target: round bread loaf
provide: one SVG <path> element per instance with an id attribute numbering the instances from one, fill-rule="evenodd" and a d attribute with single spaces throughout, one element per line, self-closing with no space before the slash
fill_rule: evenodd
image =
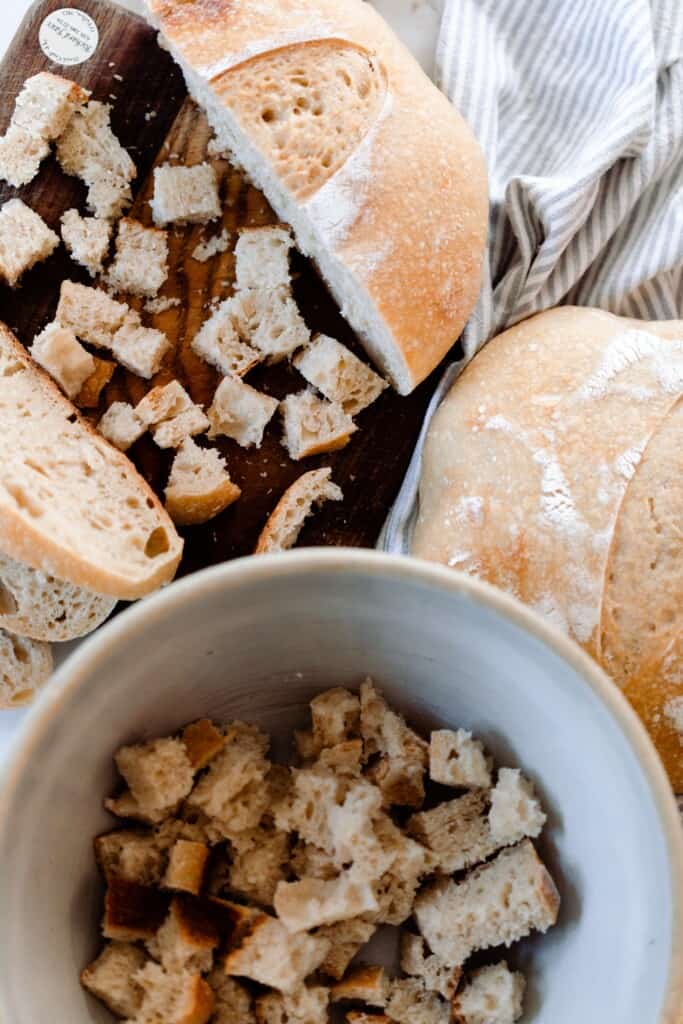
<path id="1" fill-rule="evenodd" d="M 86 635 L 108 618 L 117 603 L 116 599 L 91 592 L 68 582 L 59 580 L 42 571 L 22 564 L 0 552 L 0 628 L 38 640 L 59 642 L 71 640 Z"/>
<path id="2" fill-rule="evenodd" d="M 463 372 L 435 416 L 426 441 L 420 485 L 419 512 L 412 543 L 412 553 L 463 570 L 509 591 L 570 635 L 604 666 L 631 700 L 654 737 L 676 787 L 683 790 L 683 542 L 680 526 L 683 503 L 683 322 L 652 323 L 623 319 L 598 310 L 563 307 L 535 316 L 494 338 Z"/>
<path id="3" fill-rule="evenodd" d="M 483 156 L 468 126 L 370 4 L 357 0 L 284 0 L 268 4 L 252 0 L 147 0 L 151 17 L 183 69 L 190 93 L 206 110 L 219 146 L 244 168 L 282 220 L 292 225 L 300 251 L 313 258 L 343 313 L 375 361 L 400 393 L 408 393 L 438 364 L 457 339 L 475 303 L 480 287 L 487 223 L 487 180 Z"/>

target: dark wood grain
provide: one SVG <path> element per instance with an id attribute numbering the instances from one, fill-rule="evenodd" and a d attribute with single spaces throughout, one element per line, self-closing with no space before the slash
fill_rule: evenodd
<path id="1" fill-rule="evenodd" d="M 186 547 L 181 574 L 253 551 L 258 535 L 282 493 L 302 472 L 320 465 L 332 465 L 334 479 L 343 489 L 345 500 L 327 505 L 304 527 L 299 544 L 373 546 L 405 473 L 426 408 L 438 378 L 438 371 L 406 399 L 388 391 L 357 419 L 359 429 L 345 450 L 294 464 L 280 443 L 281 429 L 277 416 L 269 426 L 260 450 L 245 450 L 226 438 L 217 443 L 227 459 L 232 477 L 244 491 L 241 499 L 212 522 L 185 531 Z M 150 224 L 151 167 L 168 160 L 191 164 L 205 159 L 210 133 L 203 114 L 187 99 L 180 75 L 166 53 L 158 48 L 152 31 L 141 20 L 101 0 L 85 0 L 80 6 L 94 17 L 100 29 L 100 43 L 94 59 L 65 72 L 105 100 L 114 93 L 112 125 L 138 166 L 137 195 L 130 215 Z M 237 228 L 276 220 L 267 202 L 226 160 L 212 159 L 220 178 L 224 212 L 222 224 L 169 230 L 170 274 L 161 294 L 179 297 L 181 304 L 155 316 L 143 311 L 139 301 L 132 301 L 147 323 L 166 331 L 175 348 L 154 383 L 178 377 L 198 402 L 209 404 L 219 377 L 190 351 L 190 341 L 210 312 L 210 303 L 232 294 L 235 261 L 231 249 L 202 264 L 191 257 L 197 243 L 226 226 L 234 244 Z M 65 277 L 87 281 L 61 248 L 49 261 L 28 274 L 17 291 L 0 289 L 0 313 L 26 345 L 54 314 L 60 283 Z M 51 65 L 38 50 L 37 29 L 46 13 L 62 5 L 63 0 L 45 0 L 32 8 L 0 70 L 1 129 L 8 123 L 14 99 L 25 77 Z M 295 295 L 310 329 L 331 334 L 362 355 L 360 347 L 309 261 L 295 254 L 293 268 Z M 84 210 L 84 191 L 77 181 L 62 174 L 53 158 L 48 160 L 35 181 L 18 193 L 54 227 L 63 211 L 73 204 Z M 145 437 L 129 453 L 141 471 L 159 493 L 163 492 L 171 456 Z M 279 398 L 304 386 L 304 380 L 287 365 L 257 368 L 249 376 L 250 384 Z M 151 385 L 119 368 L 92 419 L 114 400 L 138 401 Z M 15 190 L 2 188 L 1 200 Z"/>

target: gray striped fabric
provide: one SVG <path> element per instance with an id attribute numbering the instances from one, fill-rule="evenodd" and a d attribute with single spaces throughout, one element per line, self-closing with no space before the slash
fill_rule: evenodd
<path id="1" fill-rule="evenodd" d="M 462 338 L 466 361 L 497 332 L 542 309 L 565 303 L 599 307 L 621 314 L 650 319 L 683 318 L 683 0 L 445 0 L 437 58 L 437 82 L 471 124 L 487 156 L 490 178 L 490 234 L 482 294 Z M 407 552 L 416 510 L 421 441 L 378 545 L 388 550 Z M 432 412 L 464 363 L 448 368 L 428 415 Z"/>

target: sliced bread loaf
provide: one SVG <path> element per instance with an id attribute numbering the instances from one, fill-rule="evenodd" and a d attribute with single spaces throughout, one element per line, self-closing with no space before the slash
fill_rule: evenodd
<path id="1" fill-rule="evenodd" d="M 93 431 L 51 381 L 32 362 L 26 352 L 6 327 L 0 324 L 0 421 L 8 444 L 0 465 L 0 543 L 6 554 L 41 571 L 108 596 L 135 600 L 172 579 L 182 554 L 182 543 L 160 502 L 130 462 Z"/>

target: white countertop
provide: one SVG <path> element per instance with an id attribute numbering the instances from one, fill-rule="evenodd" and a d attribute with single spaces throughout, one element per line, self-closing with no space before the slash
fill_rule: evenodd
<path id="1" fill-rule="evenodd" d="M 394 27 L 397 32 L 412 51 L 429 74 L 432 70 L 442 0 L 374 0 L 374 5 Z M 31 0 L 2 0 L 0 18 L 0 58 L 4 55 L 22 19 L 31 5 Z M 15 734 L 20 723 L 27 713 L 26 709 L 14 711 L 0 711 L 0 765 L 6 756 L 11 738 Z M 55 659 L 58 664 L 63 660 L 74 645 L 55 645 Z M 142 0 L 119 0 L 120 5 L 141 13 L 143 7 Z M 64 0 L 64 6 L 78 6 L 77 0 Z"/>

